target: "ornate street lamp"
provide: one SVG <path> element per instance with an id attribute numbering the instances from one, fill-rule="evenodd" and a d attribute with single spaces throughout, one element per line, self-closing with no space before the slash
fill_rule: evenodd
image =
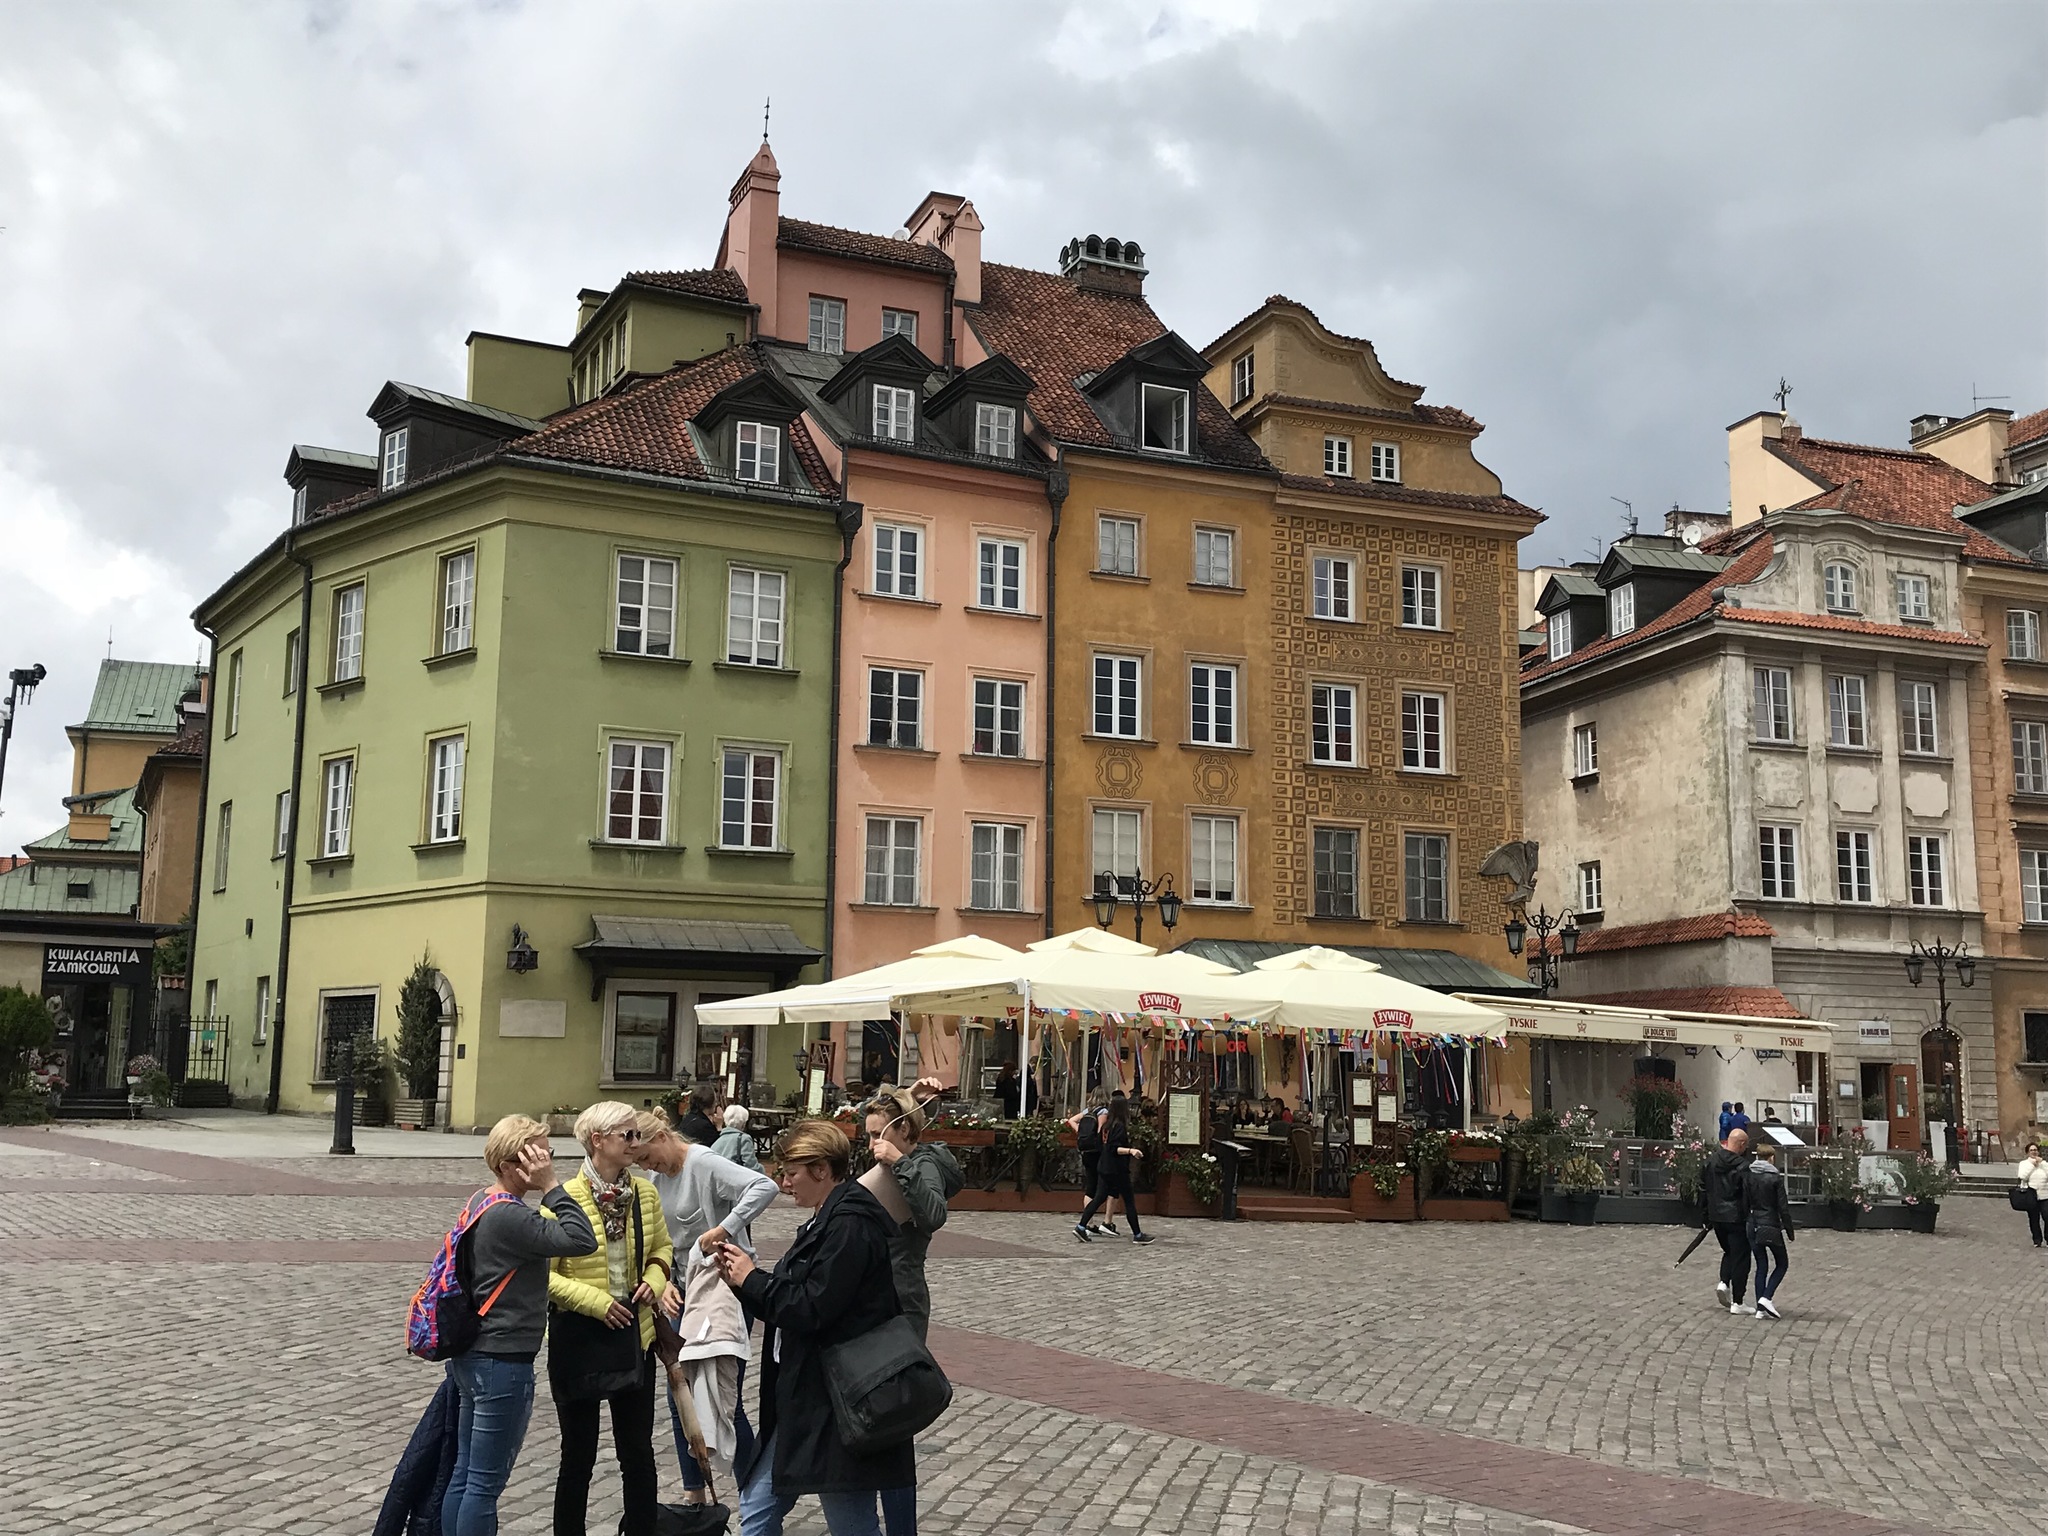
<path id="1" fill-rule="evenodd" d="M 1141 943 L 1146 901 L 1156 900 L 1160 923 L 1170 933 L 1177 925 L 1183 901 L 1173 886 L 1171 872 L 1149 882 L 1143 878 L 1141 869 L 1135 867 L 1132 876 L 1123 877 L 1104 871 L 1095 875 L 1093 899 L 1098 925 L 1106 930 L 1112 927 L 1119 905 L 1127 904 L 1133 909 L 1135 937 Z"/>
<path id="2" fill-rule="evenodd" d="M 1904 964 L 1911 985 L 1921 986 L 1928 962 L 1933 962 L 1938 1000 L 1938 1035 L 1942 1052 L 1943 1098 L 1945 1121 L 1943 1160 L 1952 1171 L 1959 1169 L 1959 1065 L 1955 1051 L 1959 1038 L 1949 1023 L 1949 1003 L 1946 993 L 1947 974 L 1952 966 L 1961 987 L 1973 987 L 1976 979 L 1976 958 L 1968 954 L 1966 944 L 1945 945 L 1938 940 L 1932 944 L 1910 941 Z"/>
<path id="3" fill-rule="evenodd" d="M 1562 960 L 1576 956 L 1580 932 L 1574 912 L 1568 908 L 1555 918 L 1541 907 L 1533 916 L 1522 910 L 1511 915 L 1503 930 L 1511 956 L 1523 957 L 1528 933 L 1533 930 L 1536 935 L 1536 950 L 1528 965 L 1530 980 L 1539 986 L 1540 995 L 1547 997 L 1561 979 Z M 1550 941 L 1553 934 L 1557 937 L 1559 952 L 1553 953 Z"/>

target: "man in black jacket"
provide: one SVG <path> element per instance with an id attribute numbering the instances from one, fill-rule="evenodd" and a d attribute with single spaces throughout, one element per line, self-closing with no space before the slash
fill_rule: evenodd
<path id="1" fill-rule="evenodd" d="M 1749 1137 L 1744 1129 L 1732 1129 L 1706 1163 L 1702 1185 L 1705 1223 L 1711 1225 L 1722 1251 L 1720 1278 L 1716 1288 L 1718 1300 L 1734 1315 L 1754 1310 L 1743 1305 L 1750 1254 L 1747 1227 L 1748 1203 L 1747 1181 Z"/>
<path id="2" fill-rule="evenodd" d="M 1756 1156 L 1746 1174 L 1747 1218 L 1748 1237 L 1756 1268 L 1755 1308 L 1760 1317 L 1781 1318 L 1773 1298 L 1789 1266 L 1786 1242 L 1794 1236 L 1783 1178 L 1774 1162 L 1776 1147 L 1767 1139 L 1759 1143 Z"/>

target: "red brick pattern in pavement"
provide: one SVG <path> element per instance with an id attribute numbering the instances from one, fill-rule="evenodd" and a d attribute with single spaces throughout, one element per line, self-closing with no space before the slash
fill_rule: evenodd
<path id="1" fill-rule="evenodd" d="M 1922 1536 L 1909 1528 L 1810 1503 L 1750 1495 L 1683 1478 L 1627 1470 L 1560 1453 L 1533 1449 L 1400 1422 L 1357 1410 L 1316 1404 L 1145 1370 L 972 1331 L 933 1326 L 931 1347 L 954 1382 L 989 1393 L 1521 1515 L 1586 1527 L 1610 1536 Z"/>

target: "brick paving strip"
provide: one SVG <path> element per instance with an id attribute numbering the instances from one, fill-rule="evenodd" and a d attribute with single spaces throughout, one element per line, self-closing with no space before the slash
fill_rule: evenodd
<path id="1" fill-rule="evenodd" d="M 1523 1516 L 1578 1526 L 1609 1536 L 1929 1536 L 1928 1532 L 1821 1505 L 1743 1493 L 1692 1479 L 1626 1469 L 1567 1454 L 1523 1447 L 1399 1421 L 1349 1408 L 1321 1405 L 1118 1364 L 979 1332 L 933 1325 L 930 1342 L 951 1380 L 983 1392 Z"/>

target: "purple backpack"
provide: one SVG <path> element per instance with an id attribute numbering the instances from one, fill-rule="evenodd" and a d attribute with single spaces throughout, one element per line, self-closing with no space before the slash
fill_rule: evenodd
<path id="1" fill-rule="evenodd" d="M 465 1352 L 475 1344 L 483 1320 L 516 1271 L 507 1274 L 479 1307 L 473 1303 L 463 1276 L 463 1241 L 483 1214 L 499 1203 L 515 1202 L 515 1197 L 503 1191 L 494 1191 L 479 1205 L 473 1199 L 446 1237 L 422 1284 L 409 1305 L 407 1328 L 407 1352 L 430 1361 L 444 1361 Z"/>

